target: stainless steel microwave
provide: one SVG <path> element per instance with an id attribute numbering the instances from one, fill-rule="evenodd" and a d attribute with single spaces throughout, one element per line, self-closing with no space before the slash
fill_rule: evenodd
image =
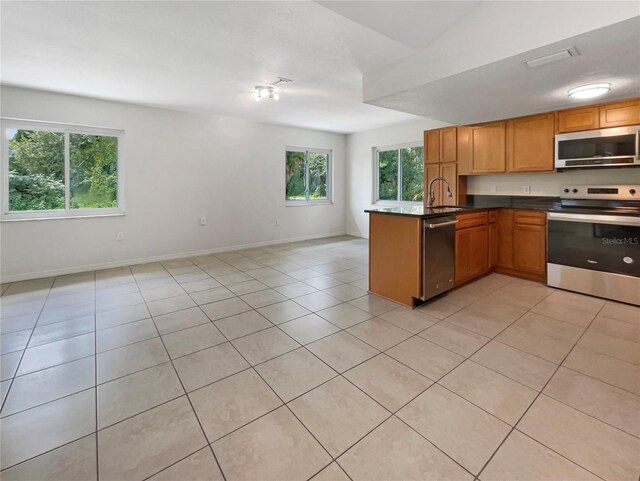
<path id="1" fill-rule="evenodd" d="M 640 125 L 635 126 L 610 128 L 597 130 L 559 134 L 555 138 L 555 167 L 559 169 L 598 167 L 616 167 L 640 165 Z"/>

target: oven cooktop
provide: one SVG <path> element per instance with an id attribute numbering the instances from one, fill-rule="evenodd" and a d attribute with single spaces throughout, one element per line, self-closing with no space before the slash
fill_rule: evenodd
<path id="1" fill-rule="evenodd" d="M 640 216 L 640 185 L 568 185 L 563 187 L 563 193 L 560 203 L 548 210 L 552 212 L 558 212 L 576 214 L 599 215 Z"/>

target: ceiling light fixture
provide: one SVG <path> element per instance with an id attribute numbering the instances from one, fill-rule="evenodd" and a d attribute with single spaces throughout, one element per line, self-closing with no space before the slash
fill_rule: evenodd
<path id="1" fill-rule="evenodd" d="M 280 97 L 278 88 L 276 86 L 281 83 L 289 83 L 293 80 L 281 77 L 277 77 L 276 81 L 270 84 L 267 84 L 255 86 L 254 90 L 255 90 L 254 94 L 256 101 L 260 101 L 264 98 L 277 101 Z"/>
<path id="2" fill-rule="evenodd" d="M 596 97 L 605 94 L 611 90 L 611 83 L 599 83 L 595 84 L 584 85 L 579 87 L 573 88 L 568 91 L 568 95 L 570 98 L 581 99 L 587 99 Z"/>

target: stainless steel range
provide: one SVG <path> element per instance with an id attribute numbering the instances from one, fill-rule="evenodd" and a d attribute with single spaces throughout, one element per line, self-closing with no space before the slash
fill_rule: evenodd
<path id="1" fill-rule="evenodd" d="M 560 205 L 551 210 L 548 215 L 548 285 L 640 306 L 640 185 L 570 185 L 564 187 Z"/>

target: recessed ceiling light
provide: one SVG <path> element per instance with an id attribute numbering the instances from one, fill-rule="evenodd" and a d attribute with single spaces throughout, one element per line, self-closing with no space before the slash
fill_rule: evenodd
<path id="1" fill-rule="evenodd" d="M 585 85 L 568 90 L 568 95 L 570 98 L 583 99 L 587 99 L 599 96 L 605 94 L 611 90 L 611 83 L 600 83 L 594 84 Z"/>

